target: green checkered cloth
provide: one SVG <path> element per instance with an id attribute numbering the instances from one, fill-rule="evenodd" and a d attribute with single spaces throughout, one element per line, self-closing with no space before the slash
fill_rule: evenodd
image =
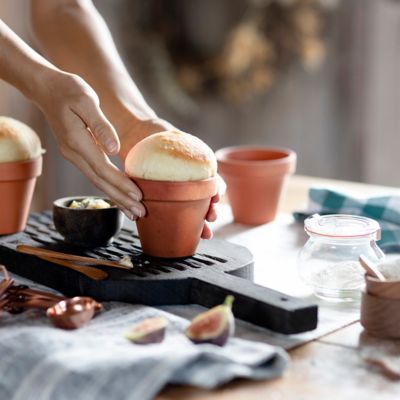
<path id="1" fill-rule="evenodd" d="M 400 196 L 387 196 L 364 198 L 366 199 L 352 197 L 347 194 L 329 189 L 319 188 L 311 188 L 309 192 L 309 201 L 307 209 L 304 211 L 294 212 L 294 218 L 298 221 L 303 222 L 305 218 L 316 213 L 321 215 L 332 214 L 350 214 L 368 217 L 377 221 L 381 227 L 381 239 L 378 244 L 381 249 L 386 253 L 395 252 L 400 252 Z"/>

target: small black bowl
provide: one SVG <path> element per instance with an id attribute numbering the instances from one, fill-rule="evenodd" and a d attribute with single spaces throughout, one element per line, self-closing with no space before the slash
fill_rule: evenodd
<path id="1" fill-rule="evenodd" d="M 121 229 L 123 220 L 123 216 L 121 212 L 113 202 L 103 197 L 87 196 L 79 196 L 75 197 L 69 197 L 58 199 L 53 203 L 53 219 L 55 227 L 60 234 L 64 237 L 65 242 L 74 245 L 84 247 L 94 247 L 107 246 L 112 242 L 113 238 Z M 73 209 L 68 207 L 73 200 L 80 201 L 89 197 L 100 198 L 108 202 L 111 206 L 110 208 L 98 209 Z"/>

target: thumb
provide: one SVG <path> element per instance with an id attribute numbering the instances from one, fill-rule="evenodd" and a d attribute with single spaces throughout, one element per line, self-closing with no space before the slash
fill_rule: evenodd
<path id="1" fill-rule="evenodd" d="M 104 115 L 99 106 L 94 105 L 91 109 L 87 110 L 85 121 L 86 124 L 98 143 L 101 145 L 105 152 L 111 155 L 117 154 L 120 149 L 120 144 L 119 139 L 116 132 L 114 128 Z"/>

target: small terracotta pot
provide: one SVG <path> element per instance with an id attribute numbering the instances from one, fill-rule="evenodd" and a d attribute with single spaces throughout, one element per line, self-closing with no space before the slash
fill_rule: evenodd
<path id="1" fill-rule="evenodd" d="M 216 152 L 219 173 L 227 184 L 227 192 L 235 222 L 251 225 L 258 225 L 272 221 L 276 216 L 284 185 L 287 175 L 295 173 L 296 163 L 296 154 L 291 150 L 279 148 L 265 147 L 238 146 L 220 149 Z"/>
<path id="2" fill-rule="evenodd" d="M 42 173 L 42 155 L 38 158 L 24 161 L 16 162 L 0 163 L 0 234 L 12 234 L 24 230 L 25 228 L 37 177 Z"/>
<path id="3" fill-rule="evenodd" d="M 151 256 L 165 258 L 178 258 L 191 256 L 195 253 L 200 238 L 211 197 L 217 193 L 217 179 L 213 178 L 197 181 L 180 182 L 158 181 L 132 178 L 143 193 L 143 203 L 147 212 L 145 217 L 141 218 L 136 221 L 143 252 Z"/>

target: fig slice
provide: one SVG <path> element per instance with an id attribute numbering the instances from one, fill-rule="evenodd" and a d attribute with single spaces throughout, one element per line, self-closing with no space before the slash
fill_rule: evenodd
<path id="1" fill-rule="evenodd" d="M 231 337 L 234 333 L 234 317 L 232 311 L 232 304 L 235 297 L 228 295 L 223 304 L 214 307 L 207 311 L 200 314 L 194 318 L 189 326 L 186 330 L 186 335 L 194 344 L 207 343 L 214 344 L 220 346 L 224 346 L 230 336 Z"/>
<path id="2" fill-rule="evenodd" d="M 165 334 L 166 327 L 168 323 L 167 319 L 164 317 L 154 317 L 152 318 L 148 318 L 138 323 L 131 328 L 125 335 L 127 339 L 136 344 L 146 344 L 159 343 L 163 341 Z"/>

